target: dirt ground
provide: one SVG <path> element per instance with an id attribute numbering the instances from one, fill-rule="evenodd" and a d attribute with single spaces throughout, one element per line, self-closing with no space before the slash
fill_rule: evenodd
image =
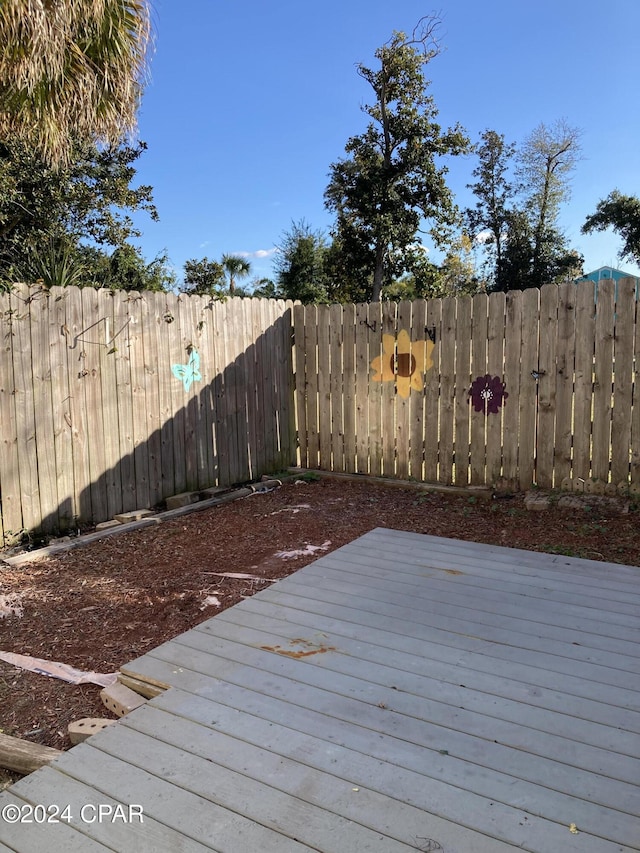
<path id="1" fill-rule="evenodd" d="M 66 663 L 81 669 L 109 673 L 151 649 L 336 548 L 378 526 L 540 551 L 545 551 L 640 566 L 639 510 L 633 505 L 629 514 L 606 514 L 602 508 L 526 512 L 522 494 L 488 501 L 474 497 L 441 495 L 360 482 L 325 480 L 285 484 L 280 488 L 72 550 L 56 558 L 15 567 L 0 564 L 0 596 L 14 596 L 23 614 L 0 617 L 0 649 Z M 22 670 L 0 661 L 0 732 L 61 749 L 68 748 L 67 724 L 80 718 L 109 716 L 99 697 L 100 688 L 90 684 L 77 686 Z M 261 580 L 225 578 L 215 573 L 247 573 Z M 0 783 L 13 777 L 0 771 Z M 314 552 L 306 546 L 322 546 Z"/>

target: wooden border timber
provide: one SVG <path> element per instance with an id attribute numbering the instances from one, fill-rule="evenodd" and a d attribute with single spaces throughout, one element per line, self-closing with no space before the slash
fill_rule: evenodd
<path id="1" fill-rule="evenodd" d="M 328 479 L 345 480 L 386 486 L 394 488 L 414 489 L 418 491 L 436 492 L 458 496 L 472 496 L 487 500 L 491 500 L 495 490 L 483 485 L 462 487 L 456 486 L 395 479 L 383 477 L 327 471 L 315 469 L 308 469 L 292 467 L 287 469 L 292 475 L 318 477 Z"/>

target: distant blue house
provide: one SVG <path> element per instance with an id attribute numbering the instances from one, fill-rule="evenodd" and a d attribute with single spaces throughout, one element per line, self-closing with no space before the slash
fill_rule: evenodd
<path id="1" fill-rule="evenodd" d="M 617 301 L 618 291 L 617 282 L 625 278 L 633 278 L 632 274 L 609 266 L 604 266 L 577 278 L 573 280 L 577 284 L 584 281 L 592 281 L 596 283 L 595 292 L 595 298 L 597 302 L 598 284 L 600 281 L 611 280 L 615 281 L 615 297 Z M 636 277 L 636 299 L 638 299 L 639 293 L 639 281 Z"/>

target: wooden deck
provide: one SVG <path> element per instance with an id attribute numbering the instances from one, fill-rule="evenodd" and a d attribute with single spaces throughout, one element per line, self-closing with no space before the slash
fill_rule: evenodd
<path id="1" fill-rule="evenodd" d="M 616 853 L 640 849 L 640 569 L 377 529 L 129 664 L 126 671 L 172 688 L 0 796 L 0 807 L 12 804 L 70 805 L 71 821 L 48 825 L 0 823 L 0 851 L 58 851 L 219 851 L 223 853 L 402 853 L 415 850 L 449 853 L 501 853 L 518 850 L 552 853 Z M 81 806 L 105 803 L 140 804 L 144 822 L 81 821 Z"/>

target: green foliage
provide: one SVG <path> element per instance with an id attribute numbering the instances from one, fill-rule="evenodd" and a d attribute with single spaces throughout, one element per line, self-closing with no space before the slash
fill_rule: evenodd
<path id="1" fill-rule="evenodd" d="M 436 166 L 436 158 L 465 152 L 469 142 L 459 126 L 443 132 L 436 122 L 437 110 L 433 99 L 428 93 L 423 67 L 440 52 L 436 34 L 439 21 L 434 18 L 423 18 L 410 38 L 397 31 L 388 43 L 376 51 L 379 69 L 374 70 L 360 64 L 357 72 L 372 86 L 374 102 L 363 108 L 371 120 L 364 133 L 350 138 L 346 145 L 346 158 L 331 165 L 330 182 L 325 193 L 325 206 L 336 214 L 333 266 L 351 281 L 357 280 L 367 299 L 380 300 L 383 288 L 406 272 L 411 272 L 419 253 L 418 232 L 423 219 L 429 220 L 431 236 L 440 244 L 456 219 L 456 209 L 445 181 L 446 168 Z M 359 299 L 360 293 L 350 298 Z"/>
<path id="2" fill-rule="evenodd" d="M 211 260 L 206 257 L 201 260 L 193 259 L 186 261 L 184 265 L 184 292 L 215 297 L 220 297 L 225 294 L 226 280 L 224 270 L 221 263 Z"/>
<path id="3" fill-rule="evenodd" d="M 472 174 L 479 180 L 469 186 L 477 198 L 476 207 L 465 210 L 465 222 L 470 235 L 476 242 L 480 236 L 488 261 L 488 285 L 491 290 L 523 289 L 578 276 L 582 271 L 582 256 L 568 248 L 565 238 L 557 224 L 560 206 L 568 198 L 570 176 L 576 165 L 580 150 L 578 130 L 560 121 L 549 127 L 541 124 L 531 133 L 519 150 L 514 145 L 505 143 L 503 136 L 491 130 L 484 131 L 476 151 L 480 162 Z"/>
<path id="4" fill-rule="evenodd" d="M 627 259 L 640 264 L 640 199 L 636 196 L 624 195 L 615 189 L 606 198 L 598 202 L 595 213 L 588 216 L 582 228 L 582 233 L 587 234 L 597 231 L 602 231 L 610 227 L 622 238 L 623 244 L 619 254 L 621 260 Z"/>
<path id="5" fill-rule="evenodd" d="M 228 290 L 229 296 L 239 295 L 243 296 L 247 295 L 245 291 L 236 293 L 236 279 L 245 277 L 249 274 L 251 267 L 250 262 L 239 256 L 224 254 L 221 260 L 221 265 L 228 280 Z"/>
<path id="6" fill-rule="evenodd" d="M 329 285 L 325 264 L 327 253 L 326 239 L 321 231 L 313 232 L 305 220 L 292 223 L 290 230 L 286 231 L 281 237 L 274 265 L 278 295 L 286 299 L 298 300 L 306 304 L 324 302 L 328 302 Z"/>
<path id="7" fill-rule="evenodd" d="M 101 151 L 91 146 L 75 144 L 73 161 L 65 167 L 52 168 L 24 144 L 0 144 L 0 281 L 39 280 L 72 283 L 99 281 L 103 286 L 123 287 L 128 279 L 122 266 L 136 266 L 140 274 L 136 287 L 157 287 L 158 275 L 166 285 L 172 279 L 164 258 L 157 258 L 148 266 L 128 240 L 140 236 L 130 216 L 131 211 L 146 210 L 154 221 L 158 219 L 150 186 L 130 187 L 136 172 L 133 163 L 146 148 L 145 143 Z"/>
<path id="8" fill-rule="evenodd" d="M 481 134 L 480 143 L 474 148 L 480 162 L 472 174 L 478 181 L 468 186 L 477 198 L 476 207 L 465 209 L 464 216 L 466 227 L 472 239 L 482 238 L 482 243 L 489 257 L 490 270 L 489 280 L 493 290 L 508 290 L 508 283 L 504 277 L 503 258 L 504 248 L 508 232 L 509 218 L 515 195 L 515 188 L 508 176 L 512 158 L 515 152 L 515 144 L 505 142 L 504 136 L 493 130 L 486 130 Z"/>

